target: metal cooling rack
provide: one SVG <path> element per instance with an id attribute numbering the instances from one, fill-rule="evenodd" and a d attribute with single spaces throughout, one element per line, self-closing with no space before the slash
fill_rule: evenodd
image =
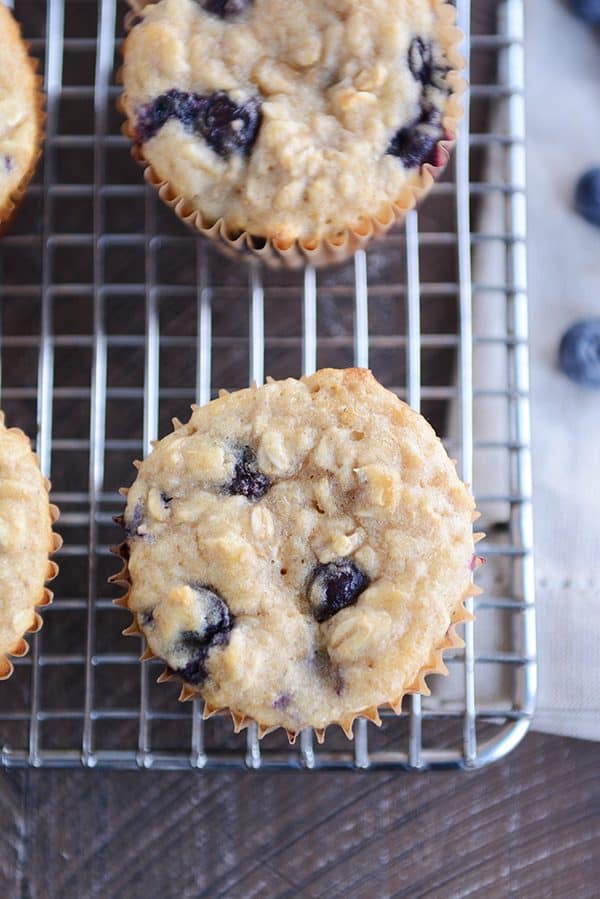
<path id="1" fill-rule="evenodd" d="M 481 30 L 479 14 L 464 0 L 457 3 L 473 75 L 465 122 L 485 118 L 488 130 L 463 127 L 449 171 L 420 210 L 409 215 L 406 226 L 341 268 L 324 272 L 267 272 L 226 261 L 188 232 L 160 203 L 131 162 L 113 105 L 124 5 L 111 0 L 16 0 L 16 12 L 44 68 L 48 97 L 47 141 L 43 162 L 13 229 L 0 245 L 1 402 L 9 421 L 35 435 L 42 468 L 53 480 L 65 540 L 54 605 L 45 612 L 45 626 L 7 684 L 0 685 L 0 754 L 3 765 L 176 768 L 437 768 L 482 766 L 505 755 L 525 734 L 533 709 L 536 676 L 531 522 L 524 180 L 523 1 L 498 3 L 499 26 Z M 466 648 L 448 659 L 454 699 L 413 697 L 402 716 L 386 716 L 381 731 L 359 722 L 353 744 L 331 728 L 322 748 L 306 733 L 294 748 L 275 733 L 259 744 L 254 729 L 235 737 L 227 720 L 202 721 L 199 704 L 178 705 L 173 685 L 156 687 L 154 664 L 139 665 L 137 645 L 119 634 L 128 621 L 105 580 L 118 566 L 108 547 L 120 538 L 111 518 L 121 507 L 117 486 L 132 482 L 131 460 L 148 450 L 151 440 L 167 431 L 171 415 L 185 417 L 189 402 L 206 403 L 216 387 L 236 388 L 267 373 L 278 377 L 354 363 L 366 366 L 445 432 L 449 402 L 458 404 L 460 424 L 445 442 L 468 483 L 478 454 L 491 450 L 505 455 L 507 476 L 495 495 L 476 496 L 482 513 L 500 503 L 508 510 L 480 551 L 488 557 L 489 592 L 472 603 L 479 618 L 465 627 Z M 472 426 L 480 404 L 497 404 L 508 424 L 510 439 L 500 443 L 475 443 Z M 500 390 L 474 384 L 473 347 L 503 353 L 507 379 Z M 472 283 L 472 256 L 485 244 L 501 247 L 504 276 L 496 283 Z M 473 334 L 472 303 L 501 302 L 507 325 L 501 334 Z M 497 234 L 476 228 L 481 202 L 491 195 L 502 198 L 504 223 Z M 501 671 L 509 695 L 505 703 L 487 703 L 481 688 L 490 671 Z M 480 624 L 489 613 L 501 617 L 496 645 L 483 648 L 478 645 Z M 503 174 L 483 181 L 481 160 L 491 147 L 501 148 Z M 488 131 L 498 107 L 504 107 L 506 128 Z"/>

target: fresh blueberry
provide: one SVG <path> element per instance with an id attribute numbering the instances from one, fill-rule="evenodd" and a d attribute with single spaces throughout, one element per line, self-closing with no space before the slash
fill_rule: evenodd
<path id="1" fill-rule="evenodd" d="M 433 64 L 431 44 L 426 43 L 422 38 L 418 37 L 413 39 L 410 45 L 408 53 L 408 62 L 410 70 L 415 79 L 425 85 L 432 84 L 432 72 Z"/>
<path id="2" fill-rule="evenodd" d="M 575 14 L 584 21 L 592 25 L 600 25 L 600 0 L 569 0 L 570 7 Z"/>
<path id="3" fill-rule="evenodd" d="M 227 644 L 234 623 L 234 619 L 223 599 L 211 588 L 200 585 L 195 585 L 194 589 L 202 606 L 204 625 L 201 630 L 183 632 L 176 646 L 176 650 L 189 656 L 189 661 L 182 667 L 174 670 L 181 678 L 191 684 L 201 684 L 207 677 L 206 661 L 210 650 L 218 646 L 223 646 Z"/>
<path id="4" fill-rule="evenodd" d="M 251 0 L 206 0 L 203 4 L 205 10 L 210 13 L 224 19 L 228 18 L 232 18 L 239 15 L 245 11 L 250 4 Z"/>
<path id="5" fill-rule="evenodd" d="M 317 622 L 324 622 L 343 609 L 356 603 L 360 594 L 366 589 L 369 583 L 369 578 L 349 559 L 344 559 L 339 561 L 318 565 L 309 584 L 308 595 L 312 613 Z"/>
<path id="6" fill-rule="evenodd" d="M 580 178 L 577 183 L 575 191 L 575 207 L 579 214 L 589 222 L 600 227 L 600 167 L 596 167 L 588 170 Z"/>
<path id="7" fill-rule="evenodd" d="M 255 454 L 250 447 L 246 446 L 240 449 L 232 480 L 226 487 L 226 492 L 230 495 L 241 495 L 251 500 L 257 500 L 263 497 L 271 486 L 269 479 L 259 470 Z"/>
<path id="8" fill-rule="evenodd" d="M 261 122 L 262 117 L 259 100 L 251 98 L 242 104 L 237 104 L 223 91 L 218 91 L 207 97 L 198 117 L 196 128 L 214 152 L 225 158 L 234 153 L 248 155 L 255 142 Z"/>
<path id="9" fill-rule="evenodd" d="M 428 162 L 434 163 L 436 146 L 443 136 L 442 119 L 441 112 L 433 106 L 424 106 L 416 119 L 408 125 L 398 130 L 392 138 L 387 153 L 398 157 L 406 168 L 414 168 Z"/>
<path id="10" fill-rule="evenodd" d="M 600 318 L 578 321 L 566 332 L 561 341 L 559 349 L 559 360 L 562 371 L 570 378 L 577 383 L 590 388 L 600 388 Z"/>

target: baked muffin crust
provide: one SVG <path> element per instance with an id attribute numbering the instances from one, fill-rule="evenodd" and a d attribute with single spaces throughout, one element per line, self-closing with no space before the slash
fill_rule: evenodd
<path id="1" fill-rule="evenodd" d="M 130 132 L 159 179 L 169 183 L 174 194 L 183 198 L 186 210 L 199 210 L 207 227 L 222 218 L 229 233 L 245 232 L 281 242 L 316 241 L 362 225 L 365 219 L 399 200 L 416 183 L 423 163 L 438 164 L 438 141 L 451 138 L 458 107 L 454 94 L 461 62 L 453 47 L 457 37 L 453 8 L 443 0 L 236 0 L 234 12 L 219 13 L 222 3 L 187 0 L 162 0 L 144 7 L 127 40 L 125 49 L 123 106 L 130 122 Z"/>
<path id="2" fill-rule="evenodd" d="M 0 232 L 7 223 L 13 212 L 20 193 L 30 178 L 38 155 L 41 138 L 41 102 L 35 68 L 20 35 L 20 29 L 8 9 L 0 1 L 0 224 Z"/>
<path id="3" fill-rule="evenodd" d="M 193 411 L 190 421 L 160 441 L 143 463 L 128 494 L 124 522 L 128 535 L 126 553 L 130 589 L 125 600 L 149 646 L 186 685 L 186 693 L 201 693 L 209 709 L 228 708 L 241 720 L 254 719 L 264 728 L 282 726 L 293 734 L 309 726 L 320 730 L 335 721 L 345 725 L 357 715 L 386 703 L 397 705 L 444 646 L 471 587 L 474 502 L 428 422 L 375 381 L 369 370 L 327 370 L 296 381 L 291 379 L 229 394 Z"/>
<path id="4" fill-rule="evenodd" d="M 52 523 L 58 516 L 58 509 L 49 504 L 48 487 L 26 435 L 17 428 L 6 428 L 3 413 L 0 413 L 0 680 L 8 677 L 13 670 L 8 655 L 24 655 L 28 648 L 23 636 L 25 632 L 38 630 L 42 620 L 34 608 L 50 602 L 52 595 L 43 585 L 57 574 L 57 566 L 48 560 L 49 555 L 60 547 L 60 538 L 52 532 Z"/>

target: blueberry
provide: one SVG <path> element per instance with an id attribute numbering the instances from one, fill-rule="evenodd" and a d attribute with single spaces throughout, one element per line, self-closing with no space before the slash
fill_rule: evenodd
<path id="1" fill-rule="evenodd" d="M 343 609 L 356 603 L 360 594 L 366 589 L 369 583 L 369 578 L 349 558 L 329 563 L 318 565 L 315 570 L 308 588 L 308 596 L 312 613 L 317 622 L 324 622 Z"/>
<path id="2" fill-rule="evenodd" d="M 200 114 L 201 109 L 206 105 L 206 99 L 198 94 L 172 89 L 157 97 L 150 103 L 140 109 L 137 114 L 136 139 L 140 142 L 145 142 L 149 140 L 172 118 L 178 119 L 185 128 L 193 129 Z"/>
<path id="3" fill-rule="evenodd" d="M 408 53 L 408 62 L 410 70 L 414 78 L 423 84 L 427 85 L 432 83 L 432 74 L 433 64 L 431 44 L 425 43 L 422 38 L 418 37 L 413 39 L 410 45 Z"/>
<path id="4" fill-rule="evenodd" d="M 559 347 L 559 360 L 562 371 L 570 378 L 577 383 L 590 388 L 600 388 L 600 318 L 578 321 L 564 334 Z"/>
<path id="5" fill-rule="evenodd" d="M 226 492 L 230 495 L 241 495 L 251 500 L 258 500 L 266 494 L 271 485 L 268 477 L 259 470 L 255 454 L 250 447 L 246 446 L 240 449 L 236 463 L 232 480 L 226 487 Z"/>
<path id="6" fill-rule="evenodd" d="M 580 18 L 586 22 L 593 25 L 600 25 L 600 0 L 569 0 L 569 4 L 573 12 Z"/>
<path id="7" fill-rule="evenodd" d="M 590 223 L 600 226 L 600 166 L 589 170 L 582 175 L 577 183 L 575 191 L 575 207 L 578 213 Z"/>
<path id="8" fill-rule="evenodd" d="M 161 95 L 152 102 L 140 108 L 137 112 L 137 120 L 135 132 L 137 141 L 143 143 L 151 139 L 159 131 L 172 115 L 172 105 L 168 95 Z"/>
<path id="9" fill-rule="evenodd" d="M 408 125 L 398 130 L 393 137 L 386 152 L 398 157 L 406 168 L 415 168 L 427 162 L 434 163 L 436 146 L 443 136 L 442 119 L 441 112 L 433 106 L 424 106 L 416 119 Z"/>
<path id="10" fill-rule="evenodd" d="M 259 100 L 251 98 L 243 104 L 237 104 L 222 90 L 207 96 L 172 89 L 140 109 L 137 114 L 136 139 L 142 143 L 153 138 L 169 119 L 175 118 L 188 130 L 198 132 L 215 153 L 225 158 L 234 153 L 248 154 L 255 142 L 262 118 Z"/>
<path id="11" fill-rule="evenodd" d="M 172 89 L 168 94 L 171 102 L 172 116 L 177 119 L 186 129 L 193 129 L 206 103 L 206 99 L 200 95 Z"/>
<path id="12" fill-rule="evenodd" d="M 143 521 L 143 505 L 138 501 L 134 506 L 132 518 L 128 519 L 124 516 L 124 525 L 128 538 L 132 539 L 139 535 L 138 530 Z"/>
<path id="13" fill-rule="evenodd" d="M 250 4 L 251 0 L 205 0 L 203 5 L 205 10 L 210 13 L 224 19 L 228 18 L 232 18 L 244 12 Z"/>
<path id="14" fill-rule="evenodd" d="M 177 653 L 184 653 L 189 656 L 189 660 L 184 666 L 173 670 L 184 680 L 193 684 L 201 684 L 207 677 L 206 661 L 209 653 L 213 648 L 226 645 L 234 623 L 234 619 L 226 603 L 212 588 L 195 584 L 193 588 L 197 595 L 203 618 L 203 628 L 193 631 L 183 631 L 175 647 Z"/>
<path id="15" fill-rule="evenodd" d="M 262 117 L 259 100 L 251 98 L 242 104 L 237 104 L 223 91 L 218 91 L 205 98 L 206 101 L 201 110 L 196 125 L 197 129 L 214 152 L 225 158 L 234 153 L 248 154 L 255 142 L 261 122 Z"/>

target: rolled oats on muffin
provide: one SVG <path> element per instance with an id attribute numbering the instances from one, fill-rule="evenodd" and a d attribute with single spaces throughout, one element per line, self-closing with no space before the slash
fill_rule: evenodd
<path id="1" fill-rule="evenodd" d="M 377 708 L 388 705 L 398 712 L 406 692 L 426 692 L 425 675 L 443 671 L 442 650 L 460 643 L 452 627 L 466 616 L 463 599 L 475 593 L 472 580 L 474 502 L 429 423 L 362 369 L 323 370 L 300 380 L 288 379 L 223 395 L 202 408 L 195 407 L 189 421 L 159 442 L 138 468 L 138 476 L 128 492 L 123 524 L 128 538 L 119 550 L 125 567 L 114 579 L 127 585 L 127 594 L 118 602 L 134 614 L 128 633 L 144 634 L 148 648 L 143 658 L 159 657 L 167 663 L 165 677 L 175 676 L 183 682 L 181 698 L 203 697 L 206 715 L 228 709 L 237 728 L 257 721 L 260 735 L 282 726 L 291 738 L 304 729 L 313 727 L 320 739 L 327 725 L 339 723 L 349 735 L 357 715 L 379 722 Z"/>
<path id="2" fill-rule="evenodd" d="M 0 1 L 0 234 L 6 229 L 18 205 L 33 174 L 40 151 L 43 134 L 43 98 L 40 87 L 40 80 L 36 73 L 36 63 L 29 57 L 27 48 L 21 37 L 19 28 L 10 11 Z"/>
<path id="3" fill-rule="evenodd" d="M 23 634 L 38 631 L 42 625 L 42 619 L 35 607 L 50 604 L 53 595 L 44 584 L 55 577 L 58 570 L 56 563 L 49 560 L 49 556 L 59 548 L 62 542 L 59 536 L 52 532 L 52 524 L 58 517 L 58 509 L 48 501 L 49 482 L 42 475 L 28 438 L 19 428 L 6 428 L 3 413 L 0 413 L 0 681 L 8 678 L 14 669 L 9 656 L 24 656 L 29 649 Z"/>
<path id="4" fill-rule="evenodd" d="M 401 219 L 430 186 L 447 161 L 461 111 L 458 96 L 464 85 L 459 73 L 463 62 L 456 49 L 462 33 L 454 26 L 455 9 L 447 0 L 203 0 L 161 0 L 134 4 L 136 14 L 124 48 L 122 107 L 127 117 L 126 131 L 135 143 L 134 153 L 163 197 L 187 223 L 229 248 L 254 253 L 272 264 L 326 263 L 341 260 Z"/>

